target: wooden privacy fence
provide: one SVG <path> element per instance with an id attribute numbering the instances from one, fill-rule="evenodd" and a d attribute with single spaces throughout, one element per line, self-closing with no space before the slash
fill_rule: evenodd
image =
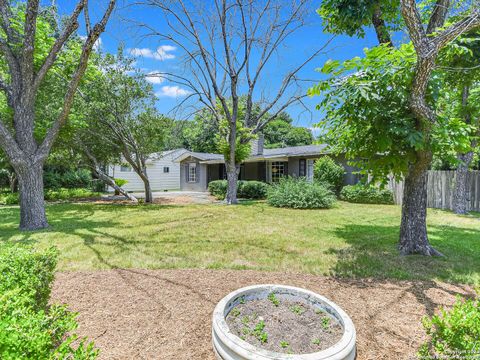
<path id="1" fill-rule="evenodd" d="M 452 209 L 453 194 L 455 178 L 455 171 L 441 171 L 433 170 L 428 172 L 427 197 L 427 206 L 433 208 L 448 209 Z M 469 171 L 467 179 L 467 199 L 469 199 L 467 206 L 469 211 L 480 211 L 480 171 Z M 402 180 L 398 182 L 392 177 L 389 181 L 388 187 L 393 191 L 394 197 L 395 204 L 401 204 L 402 202 L 404 184 Z"/>

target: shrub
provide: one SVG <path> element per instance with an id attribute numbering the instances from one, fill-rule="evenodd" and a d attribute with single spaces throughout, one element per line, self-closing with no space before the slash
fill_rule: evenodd
<path id="1" fill-rule="evenodd" d="M 48 304 L 56 263 L 56 251 L 52 248 L 40 251 L 26 246 L 2 245 L 0 249 L 0 359 L 52 359 L 56 358 L 81 359 L 94 359 L 97 355 L 98 351 L 94 349 L 93 343 L 87 343 L 85 339 L 80 339 L 71 332 L 77 328 L 76 314 L 68 311 L 65 306 Z"/>
<path id="2" fill-rule="evenodd" d="M 435 315 L 431 318 L 425 317 L 423 320 L 423 325 L 429 338 L 422 346 L 419 352 L 420 357 L 428 359 L 459 358 L 477 358 L 480 345 L 480 298 L 464 300 L 459 298 L 450 311 L 447 311 L 443 309 L 439 315 Z"/>
<path id="3" fill-rule="evenodd" d="M 210 194 L 214 196 L 218 199 L 224 199 L 226 195 L 228 185 L 227 180 L 213 180 L 215 181 L 211 181 L 208 185 L 208 190 Z"/>
<path id="4" fill-rule="evenodd" d="M 241 181 L 243 180 L 237 182 L 237 195 L 239 198 L 250 199 L 265 199 L 267 195 L 267 192 L 269 185 L 265 183 L 258 181 Z M 208 185 L 208 189 L 211 195 L 215 196 L 218 199 L 224 199 L 226 195 L 227 191 L 228 184 L 227 180 L 217 180 L 211 181 Z"/>
<path id="5" fill-rule="evenodd" d="M 49 190 L 45 191 L 45 200 L 50 201 L 59 201 L 72 200 L 86 198 L 96 197 L 100 196 L 100 194 L 87 189 L 81 188 L 64 188 L 60 189 L 54 190 Z"/>
<path id="6" fill-rule="evenodd" d="M 5 205 L 14 205 L 19 203 L 19 197 L 18 193 L 7 193 L 3 194 L 0 194 L 0 204 Z"/>
<path id="7" fill-rule="evenodd" d="M 336 199 L 334 194 L 328 187 L 321 183 L 309 182 L 304 179 L 285 178 L 280 180 L 278 184 L 276 184 L 269 188 L 267 198 L 269 204 L 276 207 L 285 207 L 301 209 L 314 208 L 330 208 L 334 203 Z"/>
<path id="8" fill-rule="evenodd" d="M 92 178 L 90 171 L 83 169 L 77 170 L 69 170 L 62 172 L 54 170 L 46 170 L 44 173 L 44 187 L 47 189 L 70 188 L 88 188 L 91 186 Z"/>
<path id="9" fill-rule="evenodd" d="M 345 170 L 343 166 L 338 164 L 331 158 L 326 156 L 320 158 L 315 162 L 314 167 L 314 177 L 315 181 L 326 184 L 327 185 L 338 194 L 343 186 Z"/>
<path id="10" fill-rule="evenodd" d="M 90 190 L 82 188 L 72 189 L 68 189 L 62 188 L 60 189 L 50 190 L 46 190 L 44 195 L 45 201 L 62 201 L 79 199 L 86 198 L 97 197 L 101 194 Z M 14 205 L 19 203 L 19 193 L 9 194 L 0 194 L 0 204 L 5 205 Z"/>
<path id="11" fill-rule="evenodd" d="M 393 192 L 388 189 L 381 189 L 372 185 L 355 184 L 357 185 L 350 185 L 343 187 L 340 194 L 340 198 L 346 201 L 355 203 L 378 204 L 393 204 Z"/>
<path id="12" fill-rule="evenodd" d="M 119 178 L 115 178 L 114 180 L 117 186 L 121 187 L 127 184 L 128 182 L 128 180 Z"/>
<path id="13" fill-rule="evenodd" d="M 269 185 L 263 182 L 257 181 L 239 181 L 238 184 L 238 194 L 237 194 L 239 198 L 250 199 L 264 199 L 266 198 Z"/>

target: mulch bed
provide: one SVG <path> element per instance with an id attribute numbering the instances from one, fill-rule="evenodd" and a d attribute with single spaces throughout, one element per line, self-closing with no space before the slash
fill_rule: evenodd
<path id="1" fill-rule="evenodd" d="M 216 303 L 228 293 L 243 286 L 264 283 L 276 283 L 307 288 L 331 299 L 344 309 L 351 317 L 357 329 L 358 360 L 375 359 L 414 359 L 417 349 L 425 338 L 421 323 L 422 316 L 432 314 L 442 306 L 450 306 L 455 300 L 455 295 L 473 296 L 473 290 L 466 286 L 454 285 L 437 282 L 422 282 L 363 280 L 346 280 L 299 274 L 246 271 L 210 270 L 109 270 L 107 271 L 58 273 L 52 295 L 53 302 L 69 303 L 71 309 L 80 312 L 78 334 L 93 339 L 100 350 L 100 359 L 215 359 L 211 344 L 211 316 Z"/>

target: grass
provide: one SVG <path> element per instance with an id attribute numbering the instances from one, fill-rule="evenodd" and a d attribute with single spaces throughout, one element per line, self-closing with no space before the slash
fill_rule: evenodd
<path id="1" fill-rule="evenodd" d="M 262 202 L 249 202 L 239 206 L 211 205 L 168 206 L 155 205 L 144 206 L 85 204 L 52 204 L 47 208 L 51 229 L 37 232 L 20 232 L 16 229 L 19 217 L 18 206 L 0 207 L 0 242 L 15 241 L 35 244 L 40 247 L 57 246 L 60 251 L 59 269 L 63 271 L 120 268 L 176 268 L 247 269 L 300 272 L 347 277 L 363 277 L 431 280 L 436 279 L 460 283 L 480 284 L 480 215 L 458 216 L 442 210 L 429 210 L 428 223 L 431 243 L 447 257 L 443 258 L 428 258 L 420 256 L 400 256 L 396 249 L 400 218 L 400 207 L 390 205 L 364 205 L 339 202 L 335 208 L 328 210 L 297 210 L 273 208 Z"/>

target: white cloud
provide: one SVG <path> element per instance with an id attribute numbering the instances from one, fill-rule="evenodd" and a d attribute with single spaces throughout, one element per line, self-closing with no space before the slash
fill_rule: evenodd
<path id="1" fill-rule="evenodd" d="M 153 84 L 157 85 L 162 83 L 165 81 L 165 77 L 162 76 L 161 72 L 157 71 L 150 71 L 152 72 L 148 72 L 145 76 L 147 81 Z"/>
<path id="2" fill-rule="evenodd" d="M 161 87 L 160 91 L 156 93 L 157 98 L 158 97 L 170 97 L 174 98 L 186 96 L 190 94 L 191 94 L 191 92 L 178 86 L 170 86 L 166 85 Z"/>
<path id="3" fill-rule="evenodd" d="M 131 55 L 136 56 L 155 59 L 161 61 L 172 59 L 176 57 L 172 52 L 176 50 L 176 47 L 169 45 L 161 45 L 155 50 L 147 48 L 132 48 L 127 50 Z"/>

